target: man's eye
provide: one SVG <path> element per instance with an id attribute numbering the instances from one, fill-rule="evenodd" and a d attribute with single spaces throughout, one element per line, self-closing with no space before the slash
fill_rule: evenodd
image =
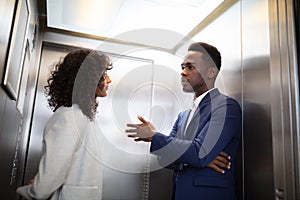
<path id="1" fill-rule="evenodd" d="M 190 68 L 190 70 L 196 68 L 192 65 L 190 64 L 186 66 L 189 70 Z"/>
<path id="2" fill-rule="evenodd" d="M 187 65 L 182 64 L 181 66 L 183 71 L 186 67 L 187 68 L 190 70 L 194 69 L 196 67 L 191 64 L 185 64 Z"/>

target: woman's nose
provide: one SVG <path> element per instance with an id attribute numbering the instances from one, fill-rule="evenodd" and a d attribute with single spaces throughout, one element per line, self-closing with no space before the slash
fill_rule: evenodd
<path id="1" fill-rule="evenodd" d="M 111 83 L 113 81 L 109 78 L 111 77 L 107 75 L 106 80 L 107 78 L 107 83 Z"/>

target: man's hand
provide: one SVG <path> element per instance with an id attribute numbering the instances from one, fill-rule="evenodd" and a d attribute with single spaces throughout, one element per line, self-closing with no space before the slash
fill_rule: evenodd
<path id="1" fill-rule="evenodd" d="M 155 128 L 150 122 L 145 120 L 142 116 L 138 115 L 137 118 L 143 123 L 139 124 L 127 124 L 128 127 L 132 127 L 132 129 L 128 129 L 124 131 L 127 133 L 131 133 L 126 136 L 134 138 L 136 138 L 133 140 L 137 141 L 141 141 L 150 142 L 152 139 L 152 137 L 155 133 Z"/>
<path id="2" fill-rule="evenodd" d="M 225 172 L 224 168 L 229 169 L 230 169 L 230 164 L 231 166 L 230 160 L 230 156 L 225 152 L 220 152 L 218 156 L 206 166 L 209 167 L 220 173 L 225 173 Z"/>

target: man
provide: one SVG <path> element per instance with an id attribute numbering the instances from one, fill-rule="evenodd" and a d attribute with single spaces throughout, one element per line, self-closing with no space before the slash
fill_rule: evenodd
<path id="1" fill-rule="evenodd" d="M 218 164 L 218 156 L 219 152 L 227 152 L 234 159 L 237 150 L 241 132 L 241 124 L 242 122 L 241 109 L 237 101 L 220 93 L 215 86 L 215 81 L 221 66 L 221 56 L 218 50 L 214 47 L 206 43 L 198 42 L 190 45 L 187 55 L 182 64 L 182 84 L 184 92 L 192 92 L 195 94 L 194 99 L 195 108 L 180 112 L 169 136 L 156 132 L 153 125 L 140 116 L 138 117 L 142 124 L 127 124 L 132 128 L 125 131 L 131 134 L 127 136 L 135 138 L 136 141 L 142 141 L 151 142 L 150 152 L 156 155 L 161 165 L 174 170 L 174 176 L 173 199 L 178 200 L 236 200 L 233 168 L 232 164 L 226 173 L 218 173 L 215 168 Z"/>

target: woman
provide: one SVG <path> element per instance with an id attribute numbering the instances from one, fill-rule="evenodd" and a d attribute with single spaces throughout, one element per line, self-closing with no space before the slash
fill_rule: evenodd
<path id="1" fill-rule="evenodd" d="M 79 199 L 98 200 L 102 198 L 102 171 L 100 161 L 100 155 L 99 146 L 97 142 L 97 133 L 94 127 L 94 119 L 98 105 L 97 101 L 97 97 L 106 97 L 108 86 L 111 81 L 106 71 L 112 68 L 109 57 L 101 52 L 88 49 L 78 49 L 67 54 L 64 59 L 54 65 L 54 67 L 50 74 L 50 78 L 47 80 L 48 84 L 45 88 L 50 108 L 54 111 L 54 114 L 49 120 L 44 130 L 43 155 L 40 161 L 39 170 L 33 180 L 33 183 L 16 189 L 18 193 L 27 199 L 75 200 Z"/>

